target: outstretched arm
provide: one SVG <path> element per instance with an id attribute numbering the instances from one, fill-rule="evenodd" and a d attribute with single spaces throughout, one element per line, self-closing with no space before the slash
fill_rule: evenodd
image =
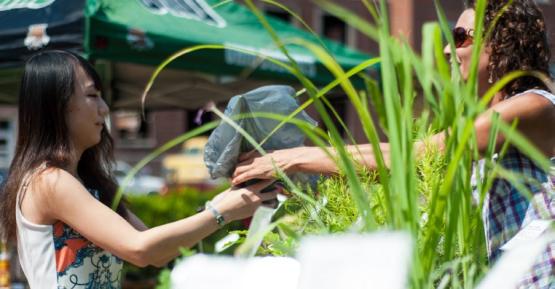
<path id="1" fill-rule="evenodd" d="M 549 132 L 555 130 L 555 106 L 543 96 L 530 93 L 505 100 L 490 108 L 477 118 L 474 127 L 476 132 L 478 151 L 483 154 L 487 148 L 490 131 L 492 127 L 492 115 L 498 112 L 502 121 L 509 124 L 518 119 L 519 123 L 517 129 L 543 152 L 549 156 L 555 153 L 552 145 L 555 141 L 555 134 Z M 253 178 L 266 179 L 275 178 L 276 174 L 274 169 L 274 165 L 288 173 L 300 172 L 330 174 L 337 173 L 338 169 L 335 160 L 331 158 L 319 147 L 299 147 L 290 149 L 278 150 L 262 156 L 256 153 L 250 153 L 242 156 L 232 178 L 233 184 L 239 184 Z M 357 162 L 371 169 L 377 169 L 377 163 L 371 144 L 364 144 L 355 146 L 346 146 L 348 150 Z M 445 151 L 445 133 L 442 132 L 415 143 L 415 151 L 417 158 L 423 154 L 427 143 L 437 146 L 440 151 Z M 381 143 L 380 146 L 386 166 L 389 166 L 390 156 L 390 148 L 388 143 Z M 506 141 L 504 135 L 499 134 L 497 138 L 496 150 Z M 334 156 L 335 152 L 332 148 L 328 148 Z"/>
<path id="2" fill-rule="evenodd" d="M 237 167 L 232 178 L 232 184 L 237 185 L 251 179 L 271 179 L 276 177 L 275 167 L 279 168 L 288 173 L 300 172 L 330 175 L 336 174 L 338 170 L 337 164 L 335 159 L 336 153 L 334 149 L 329 147 L 327 149 L 331 154 L 331 158 L 321 147 L 311 147 L 307 146 L 273 151 L 263 156 L 255 152 L 248 153 L 241 156 Z M 370 168 L 376 168 L 377 166 L 372 147 L 368 144 L 347 146 L 347 150 L 354 158 L 358 162 Z M 387 165 L 389 160 L 389 144 L 383 142 L 380 146 Z"/>
<path id="3" fill-rule="evenodd" d="M 134 226 L 115 212 L 96 199 L 70 174 L 62 169 L 50 168 L 34 178 L 29 191 L 25 196 L 29 201 L 42 204 L 41 208 L 41 218 L 53 222 L 57 219 L 70 226 L 96 245 L 131 263 L 140 266 L 152 265 L 162 266 L 179 255 L 179 248 L 192 246 L 219 228 L 213 214 L 209 211 L 204 211 L 193 216 L 160 226 L 149 229 L 143 228 L 142 222 L 136 223 L 131 215 L 131 223 L 135 222 Z M 224 217 L 226 221 L 238 220 L 251 216 L 254 211 L 263 201 L 272 199 L 276 197 L 277 191 L 261 194 L 260 190 L 272 183 L 268 181 L 258 183 L 245 189 L 229 190 L 221 194 L 218 201 L 213 205 Z M 22 200 L 22 210 L 25 214 L 31 212 L 24 207 L 27 201 Z"/>

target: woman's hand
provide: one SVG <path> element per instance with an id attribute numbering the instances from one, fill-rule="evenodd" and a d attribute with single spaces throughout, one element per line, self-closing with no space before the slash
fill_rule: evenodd
<path id="1" fill-rule="evenodd" d="M 232 177 L 232 185 L 238 185 L 252 179 L 275 179 L 277 175 L 276 168 L 280 169 L 287 173 L 292 171 L 299 156 L 299 149 L 296 148 L 292 149 L 277 150 L 269 153 L 263 156 L 255 151 L 240 155 L 239 162 Z"/>
<path id="2" fill-rule="evenodd" d="M 231 188 L 219 194 L 212 200 L 212 204 L 223 216 L 226 221 L 227 222 L 244 219 L 253 215 L 255 211 L 262 203 L 262 202 L 272 200 L 277 198 L 277 194 L 283 189 L 276 186 L 275 190 L 260 192 L 272 184 L 273 180 L 265 180 L 244 188 L 238 189 Z"/>

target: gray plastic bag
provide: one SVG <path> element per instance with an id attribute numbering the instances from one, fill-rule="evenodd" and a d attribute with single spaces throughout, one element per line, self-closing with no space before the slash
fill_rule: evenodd
<path id="1" fill-rule="evenodd" d="M 253 147 L 244 137 L 226 122 L 222 122 L 212 133 L 205 148 L 204 159 L 206 165 L 212 178 L 231 177 L 235 169 L 240 154 L 251 151 Z M 287 116 L 299 107 L 298 103 L 294 97 L 295 91 L 291 86 L 274 85 L 261 87 L 241 95 L 234 96 L 230 101 L 225 111 L 225 115 L 231 118 L 237 115 L 260 112 L 268 112 Z M 267 140 L 261 147 L 265 150 L 275 150 L 302 146 L 305 139 L 303 132 L 294 124 L 286 123 Z M 278 120 L 256 117 L 258 118 L 243 118 L 235 121 L 240 126 L 259 143 L 279 124 Z M 305 121 L 315 126 L 318 124 L 303 111 L 295 117 L 300 120 Z"/>

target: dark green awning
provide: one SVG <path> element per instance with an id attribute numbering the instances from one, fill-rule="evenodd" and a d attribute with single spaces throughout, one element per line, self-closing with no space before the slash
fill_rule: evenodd
<path id="1" fill-rule="evenodd" d="M 152 65 L 157 65 L 165 58 L 183 48 L 204 44 L 215 44 L 251 50 L 286 61 L 285 56 L 277 50 L 269 34 L 262 26 L 254 14 L 242 5 L 232 2 L 217 6 L 220 0 L 199 0 L 195 1 L 165 0 L 120 0 L 116 1 L 106 0 L 97 0 L 87 2 L 86 13 L 89 20 L 86 32 L 85 51 L 90 57 Z M 232 50 L 201 50 L 182 58 L 175 63 L 174 67 L 190 69 L 216 75 L 237 75 L 256 62 L 256 57 Z M 323 84 L 333 80 L 326 69 L 306 49 L 293 45 L 287 45 L 293 57 L 299 64 L 304 74 L 317 83 Z M 324 40 L 323 43 L 344 69 L 352 68 L 370 57 L 333 41 Z M 270 23 L 282 40 L 300 38 L 316 43 L 320 43 L 313 35 L 278 19 L 270 19 Z M 256 78 L 277 79 L 291 79 L 290 75 L 280 67 L 265 60 L 257 68 L 252 76 Z"/>
<path id="2" fill-rule="evenodd" d="M 219 0 L 0 0 L 0 85 L 0 103 L 15 103 L 23 61 L 31 54 L 42 49 L 62 48 L 79 52 L 96 61 L 97 68 L 105 80 L 109 81 L 110 99 L 113 107 L 136 107 L 140 105 L 139 97 L 155 67 L 165 59 L 181 49 L 204 44 L 213 44 L 244 49 L 286 61 L 285 56 L 276 48 L 269 34 L 250 10 L 238 3 L 230 2 L 221 5 Z M 219 101 L 226 100 L 236 94 L 267 84 L 295 84 L 295 78 L 282 68 L 268 61 L 263 61 L 255 56 L 227 49 L 197 51 L 179 59 L 161 74 L 152 91 L 149 106 L 153 108 L 181 107 L 196 108 L 210 100 Z M 318 85 L 323 85 L 334 80 L 329 72 L 304 48 L 294 45 L 286 46 L 306 76 Z M 323 40 L 323 44 L 346 71 L 371 57 L 333 41 Z M 269 23 L 283 41 L 300 38 L 313 43 L 321 43 L 315 36 L 286 22 L 269 17 Z"/>

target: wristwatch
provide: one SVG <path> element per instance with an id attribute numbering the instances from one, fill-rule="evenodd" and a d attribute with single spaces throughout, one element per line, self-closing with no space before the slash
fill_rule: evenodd
<path id="1" fill-rule="evenodd" d="M 207 201 L 205 205 L 205 209 L 208 210 L 212 213 L 216 220 L 217 224 L 221 227 L 223 227 L 225 224 L 225 220 L 223 216 L 217 209 L 213 207 L 210 201 Z"/>

